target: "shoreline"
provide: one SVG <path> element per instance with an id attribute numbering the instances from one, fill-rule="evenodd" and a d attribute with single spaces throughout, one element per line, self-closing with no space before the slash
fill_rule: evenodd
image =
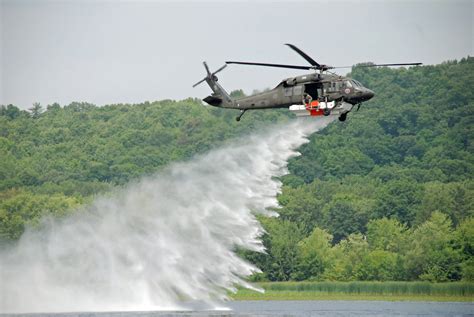
<path id="1" fill-rule="evenodd" d="M 236 293 L 228 293 L 229 297 L 233 300 L 239 301 L 248 300 L 264 301 L 273 300 L 310 300 L 323 301 L 327 300 L 376 301 L 384 301 L 439 302 L 474 302 L 474 284 L 469 282 L 441 283 L 419 282 L 363 282 L 359 281 L 347 282 L 303 282 L 265 282 L 255 283 L 255 285 L 263 289 L 263 293 L 254 290 L 239 288 Z"/>
<path id="2" fill-rule="evenodd" d="M 332 301 L 336 300 L 345 301 L 367 301 L 414 302 L 474 302 L 474 297 L 470 296 L 428 295 L 408 295 L 368 294 L 356 294 L 334 293 L 308 292 L 292 292 L 268 291 L 264 293 L 260 293 L 251 291 L 241 291 L 241 290 L 229 297 L 235 301 L 267 301 L 271 300 L 288 301 L 300 300 L 305 301 Z"/>

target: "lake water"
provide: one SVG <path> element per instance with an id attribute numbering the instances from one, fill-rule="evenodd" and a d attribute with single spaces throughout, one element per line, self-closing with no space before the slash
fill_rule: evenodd
<path id="1" fill-rule="evenodd" d="M 55 317 L 129 317 L 133 316 L 144 317 L 172 317 L 177 316 L 200 317 L 263 316 L 293 316 L 297 317 L 318 316 L 474 316 L 474 302 L 465 303 L 455 302 L 397 302 L 375 301 L 238 301 L 226 303 L 233 310 L 225 311 L 193 311 L 171 312 L 100 312 L 66 313 L 22 314 L 10 315 L 4 314 L 0 316 L 25 316 L 32 317 L 36 316 Z"/>

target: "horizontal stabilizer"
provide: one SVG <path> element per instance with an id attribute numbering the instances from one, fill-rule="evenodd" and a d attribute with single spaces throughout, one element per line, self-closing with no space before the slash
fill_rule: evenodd
<path id="1" fill-rule="evenodd" d="M 222 98 L 210 95 L 202 100 L 204 101 L 210 105 L 215 106 L 217 106 L 221 104 L 223 100 Z"/>

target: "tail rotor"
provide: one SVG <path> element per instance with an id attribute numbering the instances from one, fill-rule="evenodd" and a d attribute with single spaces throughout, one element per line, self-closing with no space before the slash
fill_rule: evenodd
<path id="1" fill-rule="evenodd" d="M 197 86 L 208 79 L 214 81 L 218 81 L 218 79 L 216 75 L 218 73 L 227 67 L 227 64 L 223 65 L 222 67 L 215 71 L 216 72 L 211 73 L 208 66 L 206 62 L 203 62 L 203 64 L 206 70 L 207 74 L 207 76 L 195 84 L 194 83 L 193 88 Z"/>

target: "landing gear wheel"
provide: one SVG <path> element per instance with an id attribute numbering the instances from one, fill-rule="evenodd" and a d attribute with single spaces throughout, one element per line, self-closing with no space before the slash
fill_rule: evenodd
<path id="1" fill-rule="evenodd" d="M 331 112 L 328 108 L 324 108 L 326 109 L 323 109 L 323 115 L 325 116 L 329 116 Z"/>
<path id="2" fill-rule="evenodd" d="M 239 122 L 242 116 L 243 116 L 247 109 L 243 109 L 245 110 L 241 110 L 239 116 L 236 117 L 236 121 Z"/>
<path id="3" fill-rule="evenodd" d="M 339 121 L 344 122 L 347 118 L 347 113 L 342 113 L 339 117 Z"/>

